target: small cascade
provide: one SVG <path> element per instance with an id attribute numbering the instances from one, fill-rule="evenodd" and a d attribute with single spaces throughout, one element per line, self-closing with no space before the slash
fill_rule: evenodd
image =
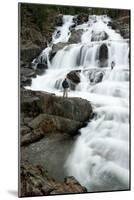
<path id="1" fill-rule="evenodd" d="M 69 15 L 65 15 L 64 17 L 63 15 L 63 24 L 62 26 L 58 26 L 55 31 L 52 37 L 52 43 L 55 44 L 59 43 L 60 42 L 66 43 L 68 40 L 71 34 L 70 30 L 69 28 L 74 24 L 73 20 L 73 16 Z"/>

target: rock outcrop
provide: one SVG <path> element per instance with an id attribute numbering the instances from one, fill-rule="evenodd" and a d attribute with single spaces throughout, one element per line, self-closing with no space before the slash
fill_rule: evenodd
<path id="1" fill-rule="evenodd" d="M 75 17 L 74 18 L 73 20 L 76 25 L 79 25 L 84 23 L 88 21 L 88 19 L 89 15 L 85 13 L 82 13 L 80 14 Z"/>
<path id="2" fill-rule="evenodd" d="M 36 141 L 40 139 L 45 136 L 45 135 L 50 133 L 53 134 L 57 132 L 63 134 L 61 133 L 66 133 L 70 135 L 76 135 L 81 127 L 85 126 L 88 119 L 89 120 L 92 116 L 92 108 L 90 102 L 84 99 L 78 98 L 64 98 L 56 96 L 53 94 L 42 92 L 36 91 L 32 91 L 23 89 L 21 92 L 21 144 L 23 145 L 31 143 Z"/>
<path id="3" fill-rule="evenodd" d="M 19 193 L 20 197 L 38 196 L 49 195 L 61 194 L 82 193 L 87 192 L 87 190 L 85 187 L 81 186 L 79 182 L 73 177 L 66 177 L 62 183 L 56 181 L 48 175 L 47 171 L 44 170 L 44 168 L 38 165 L 35 166 L 25 162 L 21 166 L 21 175 L 20 173 L 21 188 Z"/>
<path id="4" fill-rule="evenodd" d="M 71 35 L 68 42 L 72 44 L 75 43 L 80 43 L 81 42 L 81 38 L 83 31 L 84 30 L 80 29 L 78 30 L 72 30 Z"/>
<path id="5" fill-rule="evenodd" d="M 104 43 L 100 46 L 99 51 L 99 64 L 98 62 L 99 66 L 100 67 L 107 67 L 108 63 L 108 48 L 106 44 Z"/>
<path id="6" fill-rule="evenodd" d="M 70 72 L 67 74 L 68 81 L 69 79 L 70 88 L 71 90 L 75 90 L 75 86 L 76 87 L 79 82 L 80 84 L 80 74 L 81 70 L 74 70 Z"/>
<path id="7" fill-rule="evenodd" d="M 130 37 L 130 16 L 127 15 L 127 16 L 120 17 L 115 20 L 111 21 L 110 21 L 108 25 L 112 27 L 111 28 L 117 31 L 119 31 L 119 32 L 122 36 L 124 39 L 129 39 Z"/>
<path id="8" fill-rule="evenodd" d="M 103 32 L 97 33 L 93 32 L 92 35 L 91 41 L 100 41 L 107 40 L 109 36 L 108 35 L 105 31 L 101 31 Z"/>

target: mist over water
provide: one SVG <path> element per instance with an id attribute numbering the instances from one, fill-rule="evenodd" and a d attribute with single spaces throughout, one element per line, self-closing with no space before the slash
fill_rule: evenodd
<path id="1" fill-rule="evenodd" d="M 83 33 L 81 37 L 81 42 L 77 44 L 71 44 L 58 51 L 50 63 L 49 58 L 49 50 L 51 50 L 51 45 L 42 52 L 42 54 L 47 61 L 49 68 L 44 75 L 38 77 L 32 80 L 31 90 L 41 90 L 55 93 L 57 95 L 62 96 L 62 88 L 61 84 L 67 73 L 73 70 L 81 69 L 80 78 L 81 82 L 77 86 L 75 91 L 69 91 L 69 97 L 80 97 L 88 100 L 91 102 L 95 114 L 93 119 L 88 124 L 86 127 L 80 130 L 81 134 L 76 141 L 72 151 L 64 165 L 67 175 L 72 175 L 83 185 L 87 187 L 89 191 L 125 190 L 129 188 L 129 58 L 129 48 L 128 41 L 123 39 L 120 34 L 110 28 L 107 24 L 110 18 L 106 16 L 89 16 L 88 22 L 75 27 L 76 30 L 82 29 Z M 52 43 L 56 44 L 60 42 L 66 43 L 71 35 L 69 28 L 73 23 L 73 16 L 64 16 L 64 23 L 62 27 L 57 27 L 53 35 Z M 112 61 L 116 62 L 114 67 L 111 71 L 111 63 Z M 97 81 L 99 76 L 103 77 L 101 81 Z M 57 38 L 57 32 L 61 34 Z M 102 56 L 102 51 L 104 52 Z"/>

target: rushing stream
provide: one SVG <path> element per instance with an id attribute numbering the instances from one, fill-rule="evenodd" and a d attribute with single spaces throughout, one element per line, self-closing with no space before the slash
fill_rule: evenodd
<path id="1" fill-rule="evenodd" d="M 70 28 L 73 24 L 73 16 L 64 16 L 63 21 L 64 21 L 63 26 L 57 27 L 53 35 L 52 42 L 42 53 L 41 55 L 47 63 L 49 68 L 44 75 L 33 78 L 31 88 L 33 90 L 41 90 L 55 93 L 57 95 L 62 96 L 62 88 L 61 84 L 67 73 L 73 70 L 81 69 L 80 78 L 80 82 L 76 87 L 75 91 L 70 90 L 69 95 L 71 97 L 81 97 L 90 101 L 93 107 L 95 115 L 93 120 L 89 122 L 87 126 L 81 129 L 81 135 L 77 138 L 72 151 L 64 165 L 67 175 L 73 175 L 83 185 L 87 187 L 89 192 L 96 191 L 119 190 L 129 189 L 129 45 L 128 41 L 122 38 L 120 34 L 110 28 L 107 24 L 111 19 L 106 16 L 89 16 L 88 22 L 76 26 L 75 31 L 83 30 L 80 43 L 67 45 L 62 49 L 58 51 L 51 61 L 49 61 L 49 52 L 51 51 L 52 45 L 61 42 L 66 43 L 71 36 Z M 113 69 L 111 69 L 111 62 L 114 61 L 115 65 Z"/>

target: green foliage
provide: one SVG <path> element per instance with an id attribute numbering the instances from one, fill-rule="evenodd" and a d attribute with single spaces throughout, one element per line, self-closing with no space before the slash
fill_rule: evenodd
<path id="1" fill-rule="evenodd" d="M 88 14 L 96 14 L 94 15 L 108 14 L 110 17 L 115 18 L 116 18 L 125 14 L 125 15 L 129 15 L 129 11 L 127 10 L 112 9 L 102 8 L 91 8 L 85 7 L 69 6 L 53 5 L 37 4 L 21 3 L 21 22 L 22 24 L 27 21 L 28 16 L 27 13 L 31 14 L 33 20 L 42 31 L 43 27 L 43 24 L 46 23 L 46 24 L 51 22 L 55 17 L 58 14 L 66 14 L 75 15 L 83 13 Z"/>

